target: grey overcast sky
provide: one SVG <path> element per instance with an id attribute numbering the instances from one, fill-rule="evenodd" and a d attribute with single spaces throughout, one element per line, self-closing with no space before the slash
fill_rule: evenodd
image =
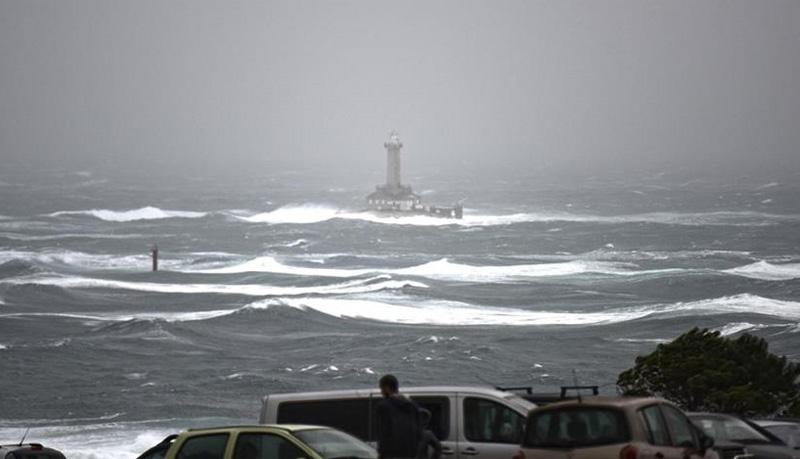
<path id="1" fill-rule="evenodd" d="M 550 167 L 588 171 L 669 167 L 798 168 L 800 164 L 800 0 L 652 1 L 632 0 L 538 1 L 300 1 L 0 0 L 0 157 L 16 161 L 133 166 L 148 162 L 248 168 L 278 160 L 296 164 L 351 165 L 366 161 L 382 161 L 382 143 L 390 129 L 398 129 L 416 164 L 502 164 L 518 169 Z"/>

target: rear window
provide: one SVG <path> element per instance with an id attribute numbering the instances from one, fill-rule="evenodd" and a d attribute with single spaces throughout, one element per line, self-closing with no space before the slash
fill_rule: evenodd
<path id="1" fill-rule="evenodd" d="M 311 424 L 335 428 L 346 432 L 360 439 L 370 439 L 370 401 L 367 397 L 358 399 L 322 400 L 295 402 L 284 402 L 279 405 L 277 421 L 282 424 Z"/>
<path id="2" fill-rule="evenodd" d="M 578 406 L 561 409 L 543 411 L 539 413 L 535 412 L 529 417 L 525 439 L 524 446 L 538 448 L 569 448 L 607 445 L 627 442 L 631 439 L 628 426 L 624 413 L 612 408 Z"/>

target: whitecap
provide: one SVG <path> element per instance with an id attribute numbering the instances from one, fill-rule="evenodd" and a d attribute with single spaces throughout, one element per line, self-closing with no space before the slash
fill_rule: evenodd
<path id="1" fill-rule="evenodd" d="M 234 215 L 234 217 L 243 221 L 254 223 L 287 224 L 306 224 L 323 222 L 335 218 L 339 211 L 335 208 L 318 205 L 305 205 L 297 206 L 290 205 L 281 207 L 269 212 L 265 212 L 250 216 L 242 216 Z"/>
<path id="2" fill-rule="evenodd" d="M 737 334 L 745 331 L 762 329 L 766 327 L 766 325 L 760 324 L 754 324 L 746 322 L 733 322 L 725 325 L 714 329 L 714 331 L 719 331 L 722 336 L 728 336 Z"/>
<path id="3" fill-rule="evenodd" d="M 640 270 L 634 265 L 629 263 L 590 261 L 572 261 L 560 263 L 521 264 L 513 265 L 473 265 L 452 262 L 445 258 L 404 268 L 392 269 L 362 269 L 306 267 L 287 265 L 270 256 L 260 256 L 242 263 L 224 267 L 196 270 L 189 270 L 189 272 L 221 274 L 260 272 L 306 276 L 344 278 L 357 277 L 374 274 L 391 274 L 422 277 L 437 279 L 470 282 L 505 282 L 529 278 L 553 277 L 586 274 L 617 276 L 630 276 L 660 274 L 677 274 L 691 272 L 691 270 L 676 268 L 652 270 Z"/>
<path id="4" fill-rule="evenodd" d="M 148 206 L 130 210 L 121 210 L 98 209 L 71 211 L 61 211 L 48 214 L 49 217 L 72 216 L 90 216 L 102 220 L 112 222 L 128 222 L 142 220 L 150 220 L 176 218 L 200 218 L 209 214 L 204 212 L 173 210 L 164 210 L 156 207 Z"/>
<path id="5" fill-rule="evenodd" d="M 790 280 L 800 278 L 800 263 L 774 264 L 763 260 L 750 264 L 725 270 L 723 272 L 734 275 L 762 280 L 775 281 Z"/>
<path id="6" fill-rule="evenodd" d="M 383 224 L 415 226 L 499 226 L 523 223 L 540 223 L 561 222 L 610 224 L 645 223 L 684 226 L 764 226 L 783 221 L 800 221 L 800 215 L 771 214 L 751 211 L 724 211 L 685 213 L 679 212 L 659 212 L 623 215 L 596 215 L 554 211 L 522 212 L 507 214 L 481 214 L 469 209 L 465 210 L 463 219 L 448 219 L 425 215 L 403 214 L 385 214 L 368 211 L 353 211 L 320 204 L 307 204 L 303 205 L 286 205 L 271 211 L 247 216 L 228 214 L 242 221 L 253 223 L 284 224 L 310 224 L 319 223 L 335 219 L 354 220 Z"/>
<path id="7" fill-rule="evenodd" d="M 354 280 L 336 284 L 304 287 L 285 286 L 275 286 L 263 284 L 189 284 L 121 281 L 104 279 L 73 276 L 30 276 L 18 278 L 1 280 L 0 284 L 17 285 L 47 285 L 65 288 L 88 288 L 117 289 L 159 293 L 200 294 L 204 293 L 255 296 L 291 296 L 321 294 L 349 294 L 374 292 L 401 289 L 408 287 L 421 288 L 427 288 L 427 284 L 406 280 L 389 280 L 386 275 L 366 279 Z"/>
<path id="8" fill-rule="evenodd" d="M 273 307 L 286 307 L 314 311 L 337 318 L 366 320 L 411 325 L 463 326 L 527 326 L 568 325 L 583 326 L 612 324 L 659 316 L 675 317 L 679 316 L 746 313 L 773 316 L 800 321 L 800 303 L 762 297 L 750 294 L 730 296 L 687 302 L 652 304 L 594 311 L 569 312 L 502 307 L 478 306 L 460 302 L 439 300 L 417 301 L 410 303 L 393 303 L 371 299 L 325 298 L 282 298 L 257 301 L 245 307 L 251 309 L 265 309 Z"/>

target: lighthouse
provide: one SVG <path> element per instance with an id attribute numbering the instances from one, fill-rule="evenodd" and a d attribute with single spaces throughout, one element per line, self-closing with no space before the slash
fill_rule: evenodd
<path id="1" fill-rule="evenodd" d="M 378 185 L 375 190 L 366 197 L 367 203 L 370 210 L 386 213 L 407 213 L 446 218 L 459 219 L 463 218 L 463 209 L 460 203 L 450 207 L 423 205 L 421 197 L 413 192 L 411 186 L 402 184 L 401 173 L 401 151 L 403 145 L 396 130 L 389 133 L 389 139 L 383 144 L 386 151 L 386 184 Z"/>
<path id="2" fill-rule="evenodd" d="M 386 211 L 412 211 L 421 206 L 421 197 L 414 193 L 411 187 L 402 184 L 401 173 L 401 160 L 400 155 L 403 145 L 396 130 L 389 133 L 389 138 L 384 144 L 387 159 L 386 170 L 386 184 L 377 186 L 374 192 L 367 196 L 367 202 L 371 210 Z"/>
<path id="3" fill-rule="evenodd" d="M 396 131 L 391 131 L 389 140 L 384 143 L 387 155 L 387 167 L 386 188 L 392 190 L 399 190 L 401 187 L 401 165 L 400 152 L 403 146 Z"/>

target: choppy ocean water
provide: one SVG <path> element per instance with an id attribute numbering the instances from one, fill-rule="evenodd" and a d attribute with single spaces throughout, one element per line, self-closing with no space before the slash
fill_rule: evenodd
<path id="1" fill-rule="evenodd" d="M 465 219 L 457 222 L 419 216 L 395 217 L 364 212 L 363 197 L 380 177 L 369 177 L 355 184 L 318 173 L 298 171 L 227 181 L 202 176 L 153 181 L 115 178 L 93 171 L 49 171 L 28 176 L 0 175 L 0 440 L 14 441 L 30 426 L 32 438 L 63 448 L 71 458 L 133 457 L 167 434 L 192 426 L 256 420 L 261 396 L 269 392 L 372 386 L 380 372 L 397 372 L 406 383 L 529 384 L 547 391 L 571 380 L 574 368 L 583 382 L 600 384 L 610 393 L 617 374 L 632 364 L 634 357 L 696 325 L 717 329 L 726 334 L 749 332 L 767 337 L 774 351 L 800 359 L 800 187 L 791 181 L 746 178 L 728 182 L 680 180 L 661 175 L 621 180 L 597 178 L 569 184 L 544 180 L 411 177 L 427 202 L 448 204 L 465 197 Z M 161 251 L 161 272 L 150 273 L 149 246 L 157 242 Z"/>

